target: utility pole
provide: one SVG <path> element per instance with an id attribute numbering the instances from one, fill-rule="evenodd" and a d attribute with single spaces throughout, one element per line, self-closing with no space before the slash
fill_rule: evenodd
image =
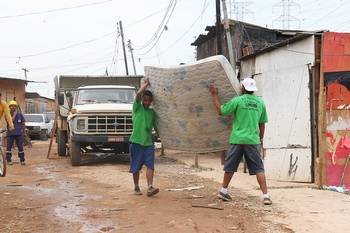
<path id="1" fill-rule="evenodd" d="M 221 55 L 222 53 L 222 42 L 221 25 L 221 13 L 220 0 L 216 0 L 216 33 L 217 51 L 217 55 Z"/>
<path id="2" fill-rule="evenodd" d="M 25 80 L 27 80 L 27 72 L 29 72 L 29 70 L 25 68 L 23 68 L 21 69 L 25 72 L 24 73 Z"/>
<path id="3" fill-rule="evenodd" d="M 129 75 L 127 60 L 126 52 L 125 47 L 124 36 L 122 24 L 122 21 L 119 21 L 119 25 L 122 41 L 122 45 L 123 49 L 124 59 L 125 65 L 126 75 Z"/>
<path id="4" fill-rule="evenodd" d="M 233 52 L 233 47 L 231 33 L 230 26 L 229 24 L 227 11 L 226 2 L 225 0 L 222 0 L 223 7 L 224 19 L 224 28 L 226 31 L 226 36 L 228 48 L 229 58 L 230 62 L 233 67 L 234 72 L 236 75 L 236 63 L 235 58 Z"/>
<path id="5" fill-rule="evenodd" d="M 128 46 L 127 44 L 130 53 L 131 55 L 133 67 L 134 73 L 134 75 L 138 75 L 136 73 L 136 69 L 135 64 L 133 52 L 134 48 L 133 50 L 131 43 L 131 41 L 129 38 L 128 42 Z"/>

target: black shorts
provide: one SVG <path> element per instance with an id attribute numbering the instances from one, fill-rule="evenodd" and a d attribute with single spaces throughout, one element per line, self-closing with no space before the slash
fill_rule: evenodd
<path id="1" fill-rule="evenodd" d="M 259 145 L 255 145 L 235 144 L 231 144 L 227 152 L 226 159 L 225 157 L 224 171 L 227 172 L 237 172 L 238 167 L 241 160 L 244 154 L 245 161 L 246 161 L 250 176 L 251 175 L 256 175 L 257 173 L 264 172 L 264 167 L 263 162 L 261 158 L 260 150 L 261 146 Z"/>

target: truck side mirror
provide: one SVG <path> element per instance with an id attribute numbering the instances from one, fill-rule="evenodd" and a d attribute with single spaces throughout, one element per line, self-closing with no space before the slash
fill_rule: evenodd
<path id="1" fill-rule="evenodd" d="M 64 94 L 59 94 L 58 97 L 58 104 L 60 105 L 64 105 Z"/>

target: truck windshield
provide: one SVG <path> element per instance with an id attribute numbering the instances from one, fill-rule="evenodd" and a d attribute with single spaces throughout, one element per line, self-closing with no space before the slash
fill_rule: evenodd
<path id="1" fill-rule="evenodd" d="M 36 115 L 24 114 L 24 119 L 25 117 L 26 122 L 35 122 L 39 123 L 44 122 L 43 116 L 39 115 Z"/>
<path id="2" fill-rule="evenodd" d="M 134 98 L 136 94 L 134 89 L 125 89 L 119 88 L 121 89 L 90 89 L 80 90 L 78 93 L 78 98 L 76 104 L 79 105 L 85 104 L 104 103 L 132 103 Z"/>

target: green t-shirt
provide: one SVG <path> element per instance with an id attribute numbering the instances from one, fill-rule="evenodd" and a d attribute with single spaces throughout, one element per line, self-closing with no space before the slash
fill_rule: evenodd
<path id="1" fill-rule="evenodd" d="M 141 101 L 139 103 L 135 100 L 134 99 L 133 106 L 132 114 L 133 128 L 132 134 L 129 140 L 133 143 L 139 144 L 145 146 L 149 146 L 153 145 L 152 136 L 152 130 L 155 126 L 155 123 L 156 115 L 153 109 L 151 108 L 144 108 Z"/>
<path id="2" fill-rule="evenodd" d="M 259 129 L 259 123 L 267 123 L 268 119 L 265 105 L 262 99 L 254 95 L 250 94 L 245 94 L 234 98 L 221 106 L 222 115 L 228 115 L 233 114 L 234 118 L 231 132 L 229 142 L 231 144 L 260 144 Z"/>

